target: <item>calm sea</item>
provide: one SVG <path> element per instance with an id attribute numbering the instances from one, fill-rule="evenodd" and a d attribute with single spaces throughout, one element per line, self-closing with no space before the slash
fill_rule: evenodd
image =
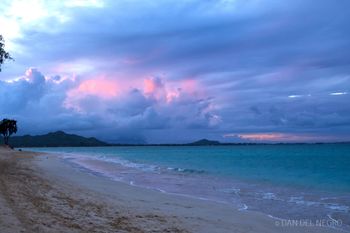
<path id="1" fill-rule="evenodd" d="M 238 146 L 194 146 L 120 147 L 70 148 L 25 148 L 27 150 L 60 153 L 64 161 L 80 169 L 134 185 L 155 189 L 164 192 L 195 197 L 201 199 L 227 203 L 240 210 L 253 210 L 265 213 L 274 217 L 286 219 L 306 219 L 315 220 L 332 219 L 341 220 L 344 229 L 349 230 L 350 220 L 350 144 L 323 144 L 319 145 L 260 145 Z"/>

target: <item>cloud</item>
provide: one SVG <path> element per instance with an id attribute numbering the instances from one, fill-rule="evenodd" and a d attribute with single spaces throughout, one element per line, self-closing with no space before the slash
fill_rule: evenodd
<path id="1" fill-rule="evenodd" d="M 349 93 L 346 92 L 334 92 L 332 93 L 329 94 L 335 96 L 340 95 L 345 95 Z"/>
<path id="2" fill-rule="evenodd" d="M 31 7 L 32 11 L 23 10 L 23 1 L 1 1 L 0 6 L 4 11 L 0 15 L 0 25 L 9 49 L 16 61 L 5 64 L 0 81 L 1 114 L 21 116 L 28 126 L 22 129 L 29 133 L 39 114 L 47 116 L 46 121 L 39 124 L 42 131 L 54 128 L 63 128 L 80 133 L 98 134 L 109 140 L 124 140 L 123 135 L 128 139 L 148 141 L 167 140 L 187 141 L 205 137 L 220 139 L 223 134 L 260 134 L 264 133 L 330 135 L 342 140 L 350 138 L 350 112 L 348 107 L 350 79 L 350 54 L 350 33 L 348 29 L 350 3 L 346 0 L 339 0 L 336 4 L 331 0 L 325 0 L 315 4 L 312 0 L 262 1 L 249 0 L 221 1 L 142 1 L 137 4 L 129 1 L 95 1 L 67 1 L 26 1 Z M 31 70 L 32 74 L 21 75 L 29 67 L 39 67 Z"/>
<path id="3" fill-rule="evenodd" d="M 225 138 L 233 138 L 239 141 L 243 142 L 268 143 L 279 143 L 284 142 L 293 143 L 308 142 L 308 143 L 312 142 L 331 141 L 335 141 L 339 140 L 337 137 L 324 135 L 303 134 L 293 133 L 248 133 L 246 134 L 226 134 L 222 136 Z"/>
<path id="4" fill-rule="evenodd" d="M 128 137 L 144 139 L 144 134 L 149 130 L 164 130 L 174 128 L 183 129 L 195 127 L 209 128 L 219 123 L 214 120 L 218 117 L 211 108 L 212 99 L 203 99 L 195 93 L 186 91 L 186 84 L 183 89 L 180 83 L 172 83 L 173 87 L 164 82 L 161 78 L 150 78 L 141 83 L 142 88 L 135 87 L 119 88 L 118 82 L 112 79 L 102 78 L 88 79 L 72 77 L 63 78 L 58 76 L 46 77 L 35 68 L 30 68 L 23 77 L 10 81 L 0 81 L 1 107 L 0 114 L 7 117 L 13 117 L 19 120 L 20 133 L 46 132 L 52 130 L 65 130 L 97 135 L 108 140 L 124 140 L 122 134 L 117 137 L 103 136 L 106 130 L 111 134 L 117 134 L 121 132 Z M 178 90 L 175 95 L 169 94 L 172 89 Z"/>

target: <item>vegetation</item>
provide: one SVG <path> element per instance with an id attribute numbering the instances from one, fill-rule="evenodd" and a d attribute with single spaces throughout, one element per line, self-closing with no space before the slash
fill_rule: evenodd
<path id="1" fill-rule="evenodd" d="M 15 133 L 17 132 L 17 122 L 16 120 L 8 119 L 3 119 L 0 123 L 0 134 L 4 135 L 3 136 L 5 145 L 8 145 L 10 136 Z M 7 51 L 5 51 L 4 46 L 5 48 L 5 43 L 2 35 L 0 35 L 0 72 L 1 70 L 1 66 L 5 61 L 6 60 L 13 60 L 13 59 Z"/>
<path id="2" fill-rule="evenodd" d="M 95 138 L 88 138 L 72 134 L 67 134 L 62 131 L 58 131 L 43 135 L 31 136 L 32 135 L 16 136 L 11 138 L 11 146 L 16 147 L 77 147 L 81 146 L 82 147 L 103 146 L 107 146 L 108 144 L 104 142 L 100 141 Z"/>
<path id="3" fill-rule="evenodd" d="M 8 145 L 10 136 L 15 133 L 17 132 L 17 122 L 16 120 L 8 119 L 3 119 L 0 123 L 0 134 L 4 135 L 3 136 L 5 145 Z"/>
<path id="4" fill-rule="evenodd" d="M 1 70 L 1 66 L 5 61 L 6 60 L 13 60 L 13 59 L 7 51 L 5 51 L 4 46 L 5 48 L 5 43 L 2 35 L 0 35 L 0 72 Z"/>
<path id="5" fill-rule="evenodd" d="M 190 145 L 199 146 L 214 145 L 218 145 L 222 144 L 218 141 L 209 140 L 205 139 L 201 139 L 201 140 L 187 144 Z"/>

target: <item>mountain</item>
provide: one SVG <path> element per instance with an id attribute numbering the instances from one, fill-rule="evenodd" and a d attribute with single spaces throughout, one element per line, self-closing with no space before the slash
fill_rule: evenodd
<path id="1" fill-rule="evenodd" d="M 187 144 L 188 145 L 202 146 L 207 145 L 220 145 L 222 144 L 218 141 L 215 141 L 206 139 L 203 139 Z"/>
<path id="2" fill-rule="evenodd" d="M 10 137 L 9 144 L 14 147 L 70 147 L 85 146 L 89 147 L 98 146 L 108 146 L 109 144 L 98 140 L 98 139 L 92 137 L 88 138 L 72 134 L 68 134 L 62 131 L 58 131 L 56 132 L 52 132 L 44 135 L 30 136 L 32 135 L 16 136 Z M 1 141 L 2 143 L 2 138 Z"/>
<path id="3" fill-rule="evenodd" d="M 135 144 L 131 143 L 115 144 L 110 144 L 99 140 L 93 137 L 88 138 L 81 136 L 73 134 L 68 134 L 62 131 L 58 131 L 56 132 L 52 132 L 44 135 L 30 136 L 32 135 L 16 136 L 10 137 L 9 144 L 14 147 L 85 147 L 108 146 L 216 146 L 220 145 L 224 146 L 237 145 L 273 145 L 296 144 L 318 144 L 316 143 L 256 143 L 252 142 L 230 143 L 222 143 L 218 141 L 203 139 L 191 143 L 179 144 Z M 0 145 L 3 144 L 3 139 L 0 135 Z M 340 142 L 335 144 L 337 144 L 350 143 L 350 142 Z"/>

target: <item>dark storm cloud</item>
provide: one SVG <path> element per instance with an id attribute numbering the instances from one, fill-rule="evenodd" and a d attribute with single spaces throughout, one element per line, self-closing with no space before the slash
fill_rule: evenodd
<path id="1" fill-rule="evenodd" d="M 49 21 L 47 25 L 53 24 L 57 29 L 44 32 L 33 28 L 26 29 L 24 38 L 17 40 L 22 44 L 32 44 L 26 52 L 31 56 L 36 55 L 41 62 L 48 60 L 72 60 L 84 57 L 92 58 L 98 56 L 107 60 L 112 57 L 128 57 L 142 61 L 134 67 L 141 69 L 156 67 L 162 69 L 169 69 L 186 73 L 201 74 L 220 71 L 234 71 L 244 69 L 263 70 L 269 70 L 291 65 L 300 66 L 310 66 L 316 68 L 349 66 L 349 54 L 345 52 L 350 48 L 349 43 L 349 32 L 346 23 L 349 17 L 344 10 L 350 5 L 347 1 L 340 1 L 336 3 L 324 0 L 315 5 L 313 1 L 286 1 L 282 4 L 277 1 L 268 1 L 264 3 L 243 3 L 243 1 L 231 1 L 237 7 L 225 10 L 225 5 L 215 1 L 193 1 L 187 4 L 179 2 L 165 1 L 154 5 L 148 1 L 137 4 L 111 1 L 106 3 L 106 8 L 69 9 L 66 14 L 73 18 L 63 25 Z"/>
<path id="2" fill-rule="evenodd" d="M 163 82 L 160 78 L 149 79 L 150 88 L 144 90 L 132 87 L 116 96 L 105 96 L 102 90 L 98 89 L 98 85 L 111 84 L 113 82 L 102 80 L 93 80 L 93 85 L 97 85 L 97 89 L 91 89 L 89 81 L 76 78 L 46 77 L 35 68 L 30 68 L 22 78 L 9 82 L 0 80 L 0 113 L 2 117 L 15 118 L 19 121 L 20 133 L 43 133 L 49 130 L 64 130 L 70 132 L 78 132 L 85 135 L 94 135 L 106 140 L 122 142 L 148 142 L 147 131 L 152 130 L 165 131 L 170 128 L 184 129 L 193 127 L 194 123 L 204 130 L 216 126 L 215 115 L 210 108 L 211 99 L 201 99 L 179 89 L 174 97 L 168 95 L 167 83 Z"/>

